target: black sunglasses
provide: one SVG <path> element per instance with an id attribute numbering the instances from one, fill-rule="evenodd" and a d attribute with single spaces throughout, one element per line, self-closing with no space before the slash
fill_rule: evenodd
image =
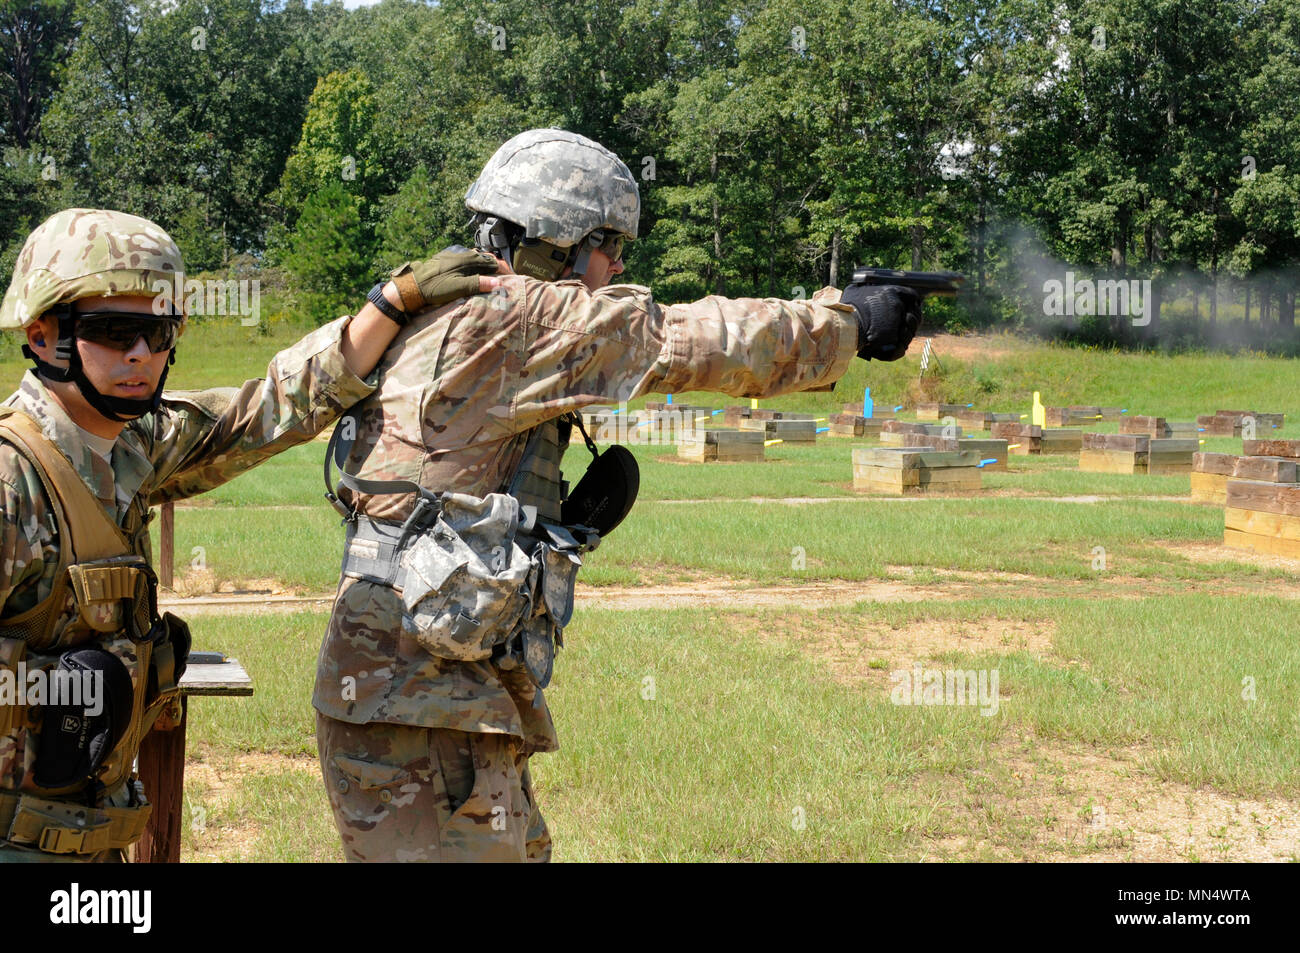
<path id="1" fill-rule="evenodd" d="M 622 258 L 625 240 L 625 236 L 618 232 L 598 230 L 589 235 L 588 239 L 592 247 L 600 250 L 613 262 L 617 262 Z"/>
<path id="2" fill-rule="evenodd" d="M 174 348 L 180 332 L 181 323 L 179 318 L 170 316 L 152 317 L 133 312 L 92 311 L 77 313 L 76 338 L 121 351 L 131 350 L 137 339 L 143 337 L 151 353 L 160 353 Z"/>

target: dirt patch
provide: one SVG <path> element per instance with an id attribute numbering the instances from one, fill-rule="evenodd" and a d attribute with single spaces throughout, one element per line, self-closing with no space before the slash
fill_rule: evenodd
<path id="1" fill-rule="evenodd" d="M 1151 540 L 1151 544 L 1197 563 L 1212 563 L 1224 561 L 1234 561 L 1248 564 L 1262 568 L 1281 569 L 1292 573 L 1296 572 L 1298 560 L 1276 555 L 1257 553 L 1253 551 L 1234 548 L 1213 542 L 1174 542 Z"/>
<path id="2" fill-rule="evenodd" d="M 754 609 L 789 607 L 810 608 L 853 605 L 858 602 L 907 602 L 1005 597 L 1035 598 L 1104 596 L 1109 599 L 1143 599 L 1185 592 L 1188 584 L 1177 580 L 1156 580 L 1113 573 L 1100 574 L 1094 579 L 1054 579 L 1013 572 L 979 571 L 893 565 L 886 567 L 893 580 L 837 580 L 784 585 L 750 585 L 743 579 L 675 571 L 670 575 L 683 581 L 669 585 L 599 586 L 577 585 L 574 602 L 578 608 L 629 610 L 689 608 Z M 262 589 L 161 597 L 159 607 L 187 616 L 254 612 L 283 613 L 330 610 L 335 593 L 276 590 Z M 1227 595 L 1271 595 L 1300 599 L 1300 581 L 1261 580 L 1254 586 L 1232 578 L 1198 581 L 1199 585 Z M 919 576 L 927 582 L 912 582 Z"/>
<path id="3" fill-rule="evenodd" d="M 1105 862 L 1248 861 L 1288 861 L 1300 856 L 1300 802 L 1280 797 L 1242 798 L 1159 778 L 1147 768 L 1155 752 L 1143 747 L 1105 751 L 1060 745 L 1030 738 L 1013 738 L 997 743 L 990 752 L 990 768 L 962 780 L 962 791 L 953 798 L 962 806 L 957 816 L 976 830 L 998 829 L 1003 832 L 997 841 L 971 836 L 950 836 L 939 839 L 925 859 L 1082 860 Z"/>
<path id="4" fill-rule="evenodd" d="M 273 775 L 296 772 L 319 776 L 319 760 L 308 756 L 295 757 L 262 752 L 248 752 L 233 756 L 215 757 L 209 749 L 201 755 L 202 760 L 188 760 L 185 767 L 188 816 L 182 822 L 190 825 L 190 838 L 182 852 L 182 862 L 221 862 L 248 856 L 252 853 L 262 832 L 261 827 L 249 821 L 232 819 L 224 824 L 218 821 L 227 806 L 248 778 L 255 775 Z"/>
<path id="5" fill-rule="evenodd" d="M 825 665 L 830 675 L 840 683 L 866 685 L 888 692 L 890 685 L 890 673 L 933 661 L 951 653 L 978 654 L 988 652 L 1003 654 L 1027 652 L 1040 659 L 1049 658 L 1056 625 L 1047 619 L 1031 621 L 990 617 L 971 620 L 926 619 L 900 624 L 842 618 L 798 617 L 736 616 L 729 621 L 733 627 L 761 640 L 793 644 Z"/>
<path id="6" fill-rule="evenodd" d="M 673 505 L 712 505 L 742 503 L 747 504 L 796 505 L 858 502 L 883 503 L 919 503 L 927 500 L 982 499 L 993 497 L 1006 497 L 1032 499 L 1038 502 L 1088 504 L 1121 501 L 1187 502 L 1187 498 L 1173 495 L 1163 496 L 1087 495 L 1065 496 L 1051 496 L 1015 488 L 1000 488 L 962 494 L 951 493 L 928 496 L 880 496 L 861 493 L 837 497 L 799 497 L 777 498 L 754 497 L 722 499 L 716 498 L 651 500 L 646 503 Z"/>
<path id="7" fill-rule="evenodd" d="M 218 580 L 212 571 L 207 569 L 197 570 L 191 569 L 175 581 L 171 590 L 161 589 L 162 592 L 173 592 L 181 599 L 193 599 L 205 596 L 238 596 L 242 597 L 303 596 L 309 592 L 306 586 L 287 585 L 282 581 L 273 577 L 232 580 Z"/>
<path id="8" fill-rule="evenodd" d="M 967 363 L 972 363 L 998 359 L 1013 353 L 1027 349 L 1029 345 L 1004 334 L 994 335 L 955 335 L 942 333 L 927 336 L 932 340 L 932 352 L 937 354 L 941 361 L 948 358 Z"/>
<path id="9" fill-rule="evenodd" d="M 735 585 L 734 579 L 724 583 L 678 586 L 577 588 L 576 606 L 608 609 L 743 608 L 750 609 L 800 606 L 807 608 L 823 606 L 851 605 L 862 600 L 881 602 L 906 602 L 933 599 L 937 594 L 933 588 L 892 582 L 848 582 L 743 588 Z"/>

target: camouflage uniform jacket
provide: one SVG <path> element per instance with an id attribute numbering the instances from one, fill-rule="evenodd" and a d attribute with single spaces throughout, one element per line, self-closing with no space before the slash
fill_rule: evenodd
<path id="1" fill-rule="evenodd" d="M 312 438 L 351 404 L 373 392 L 374 385 L 354 376 L 339 349 L 340 336 L 349 319 L 343 318 L 317 329 L 272 359 L 266 380 L 250 380 L 241 387 L 165 393 L 159 411 L 126 424 L 112 449 L 111 466 L 89 449 L 75 424 L 31 370 L 5 404 L 27 411 L 65 455 L 112 519 L 126 530 L 139 526 L 134 543 L 138 553 L 148 557 L 147 506 L 188 497 L 221 485 L 278 452 Z M 34 467 L 12 446 L 0 440 L 0 617 L 13 617 L 50 596 L 55 579 L 59 548 L 54 516 Z M 16 789 L 35 754 L 20 727 L 0 739 L 0 789 Z M 122 636 L 102 643 L 134 672 L 134 658 L 129 640 Z M 59 630 L 71 615 L 66 612 Z"/>
<path id="2" fill-rule="evenodd" d="M 807 301 L 707 298 L 692 304 L 659 306 L 643 286 L 613 285 L 591 294 L 580 281 L 541 282 L 512 275 L 501 289 L 418 316 L 402 331 L 381 360 L 379 390 L 353 410 L 357 437 L 345 469 L 365 479 L 412 481 L 435 492 L 452 491 L 478 496 L 505 490 L 523 455 L 528 431 L 546 421 L 593 404 L 627 400 L 648 392 L 719 391 L 746 398 L 828 387 L 844 373 L 857 350 L 857 321 L 832 288 Z M 319 658 L 313 705 L 324 715 L 349 723 L 388 722 L 473 732 L 503 732 L 522 737 L 527 750 L 555 750 L 558 741 L 544 699 L 522 670 L 503 672 L 491 663 L 442 660 L 424 651 L 401 625 L 402 600 L 392 588 L 348 576 L 342 579 Z M 414 495 L 354 496 L 345 490 L 340 497 L 373 518 L 400 522 L 412 511 Z"/>

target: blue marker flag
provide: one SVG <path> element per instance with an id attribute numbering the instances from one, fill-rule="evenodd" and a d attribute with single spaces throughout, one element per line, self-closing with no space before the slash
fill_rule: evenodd
<path id="1" fill-rule="evenodd" d="M 988 458 L 980 461 L 977 465 L 978 468 L 982 468 L 987 465 L 997 462 L 997 458 Z"/>

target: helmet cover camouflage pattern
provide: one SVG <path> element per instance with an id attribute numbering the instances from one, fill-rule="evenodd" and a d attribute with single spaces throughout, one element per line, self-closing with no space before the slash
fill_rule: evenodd
<path id="1" fill-rule="evenodd" d="M 173 299 L 178 274 L 183 275 L 184 267 L 180 250 L 164 230 L 148 220 L 119 211 L 72 208 L 53 214 L 30 234 L 18 257 L 11 281 L 0 308 L 0 329 L 23 329 L 55 305 L 91 296 L 137 295 L 157 296 L 165 283 Z"/>
<path id="2" fill-rule="evenodd" d="M 499 148 L 466 193 L 465 204 L 470 210 L 502 218 L 524 227 L 528 238 L 542 238 L 561 248 L 571 247 L 597 228 L 611 228 L 630 238 L 636 238 L 640 211 L 639 188 L 630 170 L 615 154 L 584 136 L 558 129 L 533 129 L 515 136 Z"/>

